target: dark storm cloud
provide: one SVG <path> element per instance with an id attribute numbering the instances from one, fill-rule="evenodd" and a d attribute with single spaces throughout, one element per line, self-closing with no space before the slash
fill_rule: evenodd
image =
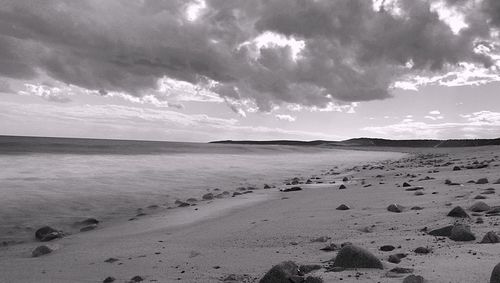
<path id="1" fill-rule="evenodd" d="M 235 101 L 245 99 L 255 101 L 261 110 L 269 110 L 274 105 L 288 102 L 309 106 L 323 107 L 333 100 L 352 101 L 382 99 L 390 96 L 389 87 L 398 77 L 416 72 L 436 72 L 460 62 L 470 62 L 488 66 L 492 62 L 488 56 L 473 52 L 476 39 L 488 40 L 489 29 L 487 21 L 482 22 L 481 17 L 470 17 L 470 27 L 456 34 L 431 10 L 429 1 L 399 0 L 403 15 L 395 15 L 383 9 L 375 11 L 370 0 L 311 1 L 301 0 L 284 0 L 234 1 L 208 0 L 199 18 L 192 22 L 187 20 L 185 14 L 189 2 L 152 0 L 136 1 L 120 1 L 0 0 L 0 76 L 29 80 L 42 73 L 62 82 L 105 93 L 115 91 L 141 96 L 156 88 L 158 78 L 165 76 L 190 83 L 207 86 L 224 98 Z M 259 34 L 270 31 L 304 41 L 305 46 L 296 59 L 290 46 L 262 46 L 255 57 L 255 46 L 250 43 Z M 499 6 L 496 0 L 485 0 L 481 13 L 487 13 L 491 25 L 500 25 Z M 452 6 L 463 0 L 446 0 Z"/>

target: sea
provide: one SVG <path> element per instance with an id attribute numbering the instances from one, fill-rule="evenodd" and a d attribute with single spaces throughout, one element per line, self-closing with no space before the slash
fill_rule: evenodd
<path id="1" fill-rule="evenodd" d="M 38 137 L 0 136 L 0 245 L 33 240 L 34 231 L 41 226 L 49 225 L 64 230 L 71 230 L 71 223 L 90 217 L 106 222 L 123 220 L 135 215 L 139 209 L 149 207 L 173 207 L 176 199 L 184 200 L 191 197 L 198 198 L 209 191 L 234 191 L 241 187 L 252 187 L 261 188 L 266 184 L 280 186 L 287 179 L 294 177 L 306 177 L 320 174 L 334 168 L 344 168 L 365 162 L 397 158 L 400 153 L 345 150 L 319 147 L 270 145 L 248 145 L 172 142 L 61 138 Z"/>

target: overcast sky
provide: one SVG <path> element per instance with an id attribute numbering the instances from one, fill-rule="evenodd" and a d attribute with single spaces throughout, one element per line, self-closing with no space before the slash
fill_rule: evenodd
<path id="1" fill-rule="evenodd" d="M 327 139 L 336 140 L 357 137 L 406 138 L 500 138 L 500 0 L 279 0 L 105 0 L 62 1 L 58 0 L 0 0 L 0 134 L 189 141 L 204 141 L 224 139 Z"/>

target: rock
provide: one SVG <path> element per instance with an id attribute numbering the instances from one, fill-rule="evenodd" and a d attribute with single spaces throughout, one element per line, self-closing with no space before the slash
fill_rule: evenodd
<path id="1" fill-rule="evenodd" d="M 422 276 L 418 275 L 410 275 L 406 277 L 405 277 L 403 281 L 403 283 L 425 283 L 426 281 Z"/>
<path id="2" fill-rule="evenodd" d="M 481 201 L 477 201 L 479 202 L 475 202 L 469 209 L 470 211 L 477 212 L 481 212 L 490 210 L 492 208 L 489 205 Z"/>
<path id="3" fill-rule="evenodd" d="M 422 210 L 423 208 L 419 206 L 414 206 L 409 209 L 413 210 Z"/>
<path id="4" fill-rule="evenodd" d="M 323 267 L 320 265 L 300 265 L 299 270 L 300 273 L 303 274 L 307 274 L 313 271 L 321 269 Z"/>
<path id="5" fill-rule="evenodd" d="M 401 213 L 404 209 L 404 207 L 398 204 L 392 204 L 387 207 L 387 209 L 388 211 L 397 213 Z"/>
<path id="6" fill-rule="evenodd" d="M 386 252 L 391 251 L 395 249 L 395 247 L 391 245 L 386 245 L 382 246 L 378 249 L 381 251 L 382 251 Z"/>
<path id="7" fill-rule="evenodd" d="M 242 195 L 242 193 L 238 192 L 233 192 L 232 197 L 239 196 L 237 195 Z"/>
<path id="8" fill-rule="evenodd" d="M 459 171 L 462 169 L 458 166 L 454 166 L 453 169 L 453 171 Z"/>
<path id="9" fill-rule="evenodd" d="M 424 192 L 420 191 L 417 191 L 413 194 L 416 196 L 420 196 L 424 195 Z"/>
<path id="10" fill-rule="evenodd" d="M 305 283 L 322 283 L 324 282 L 322 278 L 318 277 L 315 277 L 309 276 L 302 282 Z"/>
<path id="11" fill-rule="evenodd" d="M 35 236 L 37 240 L 44 242 L 53 240 L 57 238 L 62 238 L 63 236 L 63 232 L 61 231 L 56 230 L 51 227 L 47 226 L 43 226 L 45 227 L 40 228 L 35 232 Z"/>
<path id="12" fill-rule="evenodd" d="M 391 268 L 390 272 L 396 273 L 398 274 L 402 274 L 411 273 L 415 270 L 411 268 L 396 267 L 392 269 Z"/>
<path id="13" fill-rule="evenodd" d="M 348 177 L 345 177 L 341 180 L 344 182 L 345 182 L 349 181 Z"/>
<path id="14" fill-rule="evenodd" d="M 498 263 L 493 269 L 493 270 L 491 274 L 490 281 L 488 282 L 493 283 L 500 283 L 500 263 Z"/>
<path id="15" fill-rule="evenodd" d="M 298 276 L 298 266 L 292 261 L 286 261 L 274 266 L 260 279 L 259 283 L 292 283 L 291 279 Z"/>
<path id="16" fill-rule="evenodd" d="M 476 183 L 477 184 L 487 184 L 489 182 L 487 178 L 481 178 L 477 180 Z"/>
<path id="17" fill-rule="evenodd" d="M 473 198 L 476 199 L 487 199 L 487 197 L 482 195 L 477 195 Z"/>
<path id="18" fill-rule="evenodd" d="M 368 251 L 362 248 L 352 245 L 345 245 L 339 252 L 336 257 L 334 261 L 333 266 L 347 268 L 372 268 L 383 269 L 383 266 L 380 260 Z"/>
<path id="19" fill-rule="evenodd" d="M 286 188 L 281 191 L 285 192 L 300 191 L 302 190 L 302 188 L 295 186 L 296 187 Z"/>
<path id="20" fill-rule="evenodd" d="M 189 203 L 194 203 L 198 201 L 196 198 L 189 198 L 185 201 Z"/>
<path id="21" fill-rule="evenodd" d="M 409 183 L 405 182 L 404 182 L 402 186 L 405 187 L 411 187 L 411 185 Z"/>
<path id="22" fill-rule="evenodd" d="M 335 209 L 337 210 L 348 210 L 350 209 L 349 206 L 345 205 L 346 204 L 342 204 Z"/>
<path id="23" fill-rule="evenodd" d="M 113 263 L 117 261 L 119 261 L 119 259 L 110 257 L 111 258 L 109 258 L 105 260 L 104 261 L 104 262 L 109 263 Z"/>
<path id="24" fill-rule="evenodd" d="M 416 186 L 414 187 L 410 187 L 405 189 L 405 191 L 415 191 L 424 190 L 424 188 L 420 186 Z"/>
<path id="25" fill-rule="evenodd" d="M 96 220 L 98 219 L 92 218 L 88 218 L 82 221 L 77 222 L 74 224 L 84 226 L 95 225 L 99 224 L 100 221 Z"/>
<path id="26" fill-rule="evenodd" d="M 397 264 L 401 262 L 401 259 L 406 257 L 406 254 L 400 253 L 396 254 L 394 254 L 389 256 L 388 260 L 389 262 Z"/>
<path id="27" fill-rule="evenodd" d="M 447 215 L 447 216 L 459 218 L 468 218 L 469 216 L 462 207 L 458 206 L 455 206 Z"/>
<path id="28" fill-rule="evenodd" d="M 448 237 L 451 235 L 451 232 L 454 226 L 453 225 L 449 225 L 441 228 L 435 229 L 429 232 L 428 234 L 433 236 Z"/>
<path id="29" fill-rule="evenodd" d="M 96 226 L 98 225 L 90 225 L 88 226 L 87 226 L 80 228 L 80 232 L 85 232 L 93 230 L 98 227 Z"/>
<path id="30" fill-rule="evenodd" d="M 475 236 L 470 230 L 469 226 L 464 225 L 460 224 L 456 224 L 451 231 L 449 238 L 454 241 L 472 241 L 476 239 Z"/>
<path id="31" fill-rule="evenodd" d="M 181 201 L 177 202 L 176 200 L 176 205 L 177 203 L 178 207 L 185 207 L 190 206 L 190 204 L 186 202 Z"/>
<path id="32" fill-rule="evenodd" d="M 432 251 L 429 248 L 425 247 L 419 247 L 415 249 L 414 252 L 418 254 L 428 254 Z"/>
<path id="33" fill-rule="evenodd" d="M 500 184 L 500 179 L 499 179 L 492 184 Z"/>
<path id="34" fill-rule="evenodd" d="M 446 186 L 447 185 L 453 186 L 460 185 L 459 183 L 453 182 L 451 180 L 447 179 L 445 181 Z"/>
<path id="35" fill-rule="evenodd" d="M 338 246 L 336 244 L 332 243 L 330 244 L 325 247 L 320 249 L 320 250 L 328 252 L 334 251 L 338 249 Z"/>
<path id="36" fill-rule="evenodd" d="M 144 278 L 140 276 L 137 275 L 137 276 L 132 277 L 130 281 L 129 282 L 131 283 L 136 282 L 140 282 L 144 281 Z"/>
<path id="37" fill-rule="evenodd" d="M 500 238 L 495 232 L 491 231 L 488 231 L 483 238 L 480 243 L 498 243 L 500 242 Z"/>
<path id="38" fill-rule="evenodd" d="M 32 252 L 32 257 L 37 257 L 51 253 L 54 250 L 49 247 L 45 245 L 43 245 L 36 247 Z"/>
<path id="39" fill-rule="evenodd" d="M 342 183 L 339 187 L 339 190 L 346 189 L 346 186 L 343 184 Z"/>
<path id="40" fill-rule="evenodd" d="M 264 189 L 269 189 L 272 187 L 268 185 L 269 184 L 264 184 Z"/>
<path id="41" fill-rule="evenodd" d="M 108 276 L 110 277 L 106 277 L 103 281 L 103 283 L 111 283 L 115 281 L 116 279 L 114 277 Z"/>
<path id="42" fill-rule="evenodd" d="M 211 193 L 207 193 L 206 195 L 205 193 L 202 197 L 203 200 L 212 200 L 214 197 L 215 196 Z"/>

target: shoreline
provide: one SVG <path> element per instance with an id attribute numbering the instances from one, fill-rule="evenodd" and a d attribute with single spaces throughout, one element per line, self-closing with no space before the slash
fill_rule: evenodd
<path id="1" fill-rule="evenodd" d="M 471 198 L 489 187 L 500 188 L 498 184 L 492 184 L 498 177 L 499 147 L 448 152 L 445 148 L 428 154 L 428 152 L 408 154 L 404 158 L 385 162 L 363 162 L 342 174 L 333 174 L 329 171 L 317 173 L 323 183 L 299 184 L 301 191 L 282 192 L 277 189 L 257 190 L 253 193 L 191 207 L 176 209 L 168 218 L 166 214 L 150 215 L 135 221 L 121 223 L 74 235 L 47 244 L 60 246 L 53 253 L 37 258 L 30 257 L 31 250 L 42 243 L 28 243 L 5 248 L 0 258 L 0 264 L 6 272 L 1 274 L 6 282 L 102 282 L 108 275 L 116 278 L 116 282 L 126 282 L 136 275 L 142 276 L 146 282 L 256 282 L 274 265 L 289 259 L 300 264 L 320 264 L 321 269 L 311 273 L 327 282 L 399 282 L 408 274 L 393 274 L 388 271 L 395 267 L 411 268 L 414 274 L 423 276 L 430 282 L 486 282 L 497 259 L 500 245 L 478 244 L 484 233 L 493 229 L 496 218 L 487 217 L 483 224 L 474 224 L 475 216 L 466 221 L 476 235 L 477 242 L 458 242 L 432 237 L 420 231 L 425 227 L 432 229 L 455 222 L 445 214 L 457 204 L 467 208 L 475 201 Z M 336 256 L 336 251 L 328 252 L 319 250 L 332 242 L 338 245 L 345 242 L 351 242 L 370 251 L 383 262 L 384 270 L 363 269 L 328 272 L 328 261 Z M 386 258 L 396 251 L 409 255 L 398 264 L 389 263 Z M 404 189 L 403 182 L 423 187 L 421 196 Z M 403 213 L 391 213 L 385 208 L 394 202 L 405 207 Z M 464 169 L 474 161 L 489 162 L 489 166 L 481 169 Z M 412 251 L 418 247 L 429 247 L 433 251 L 427 255 L 418 255 Z M 476 180 L 485 176 L 491 181 L 483 185 L 467 183 L 469 179 Z M 195 207 L 202 213 L 211 211 L 210 216 L 192 218 Z M 383 244 L 397 247 L 393 253 L 378 250 Z M 461 186 L 444 185 L 445 178 L 457 181 Z M 494 194 L 484 201 L 493 206 L 498 199 Z M 351 209 L 343 211 L 335 209 L 344 203 Z M 452 171 L 454 166 L 465 167 L 460 171 Z M 340 184 L 345 184 L 347 188 L 339 191 Z M 415 206 L 420 206 L 423 210 L 410 210 Z M 349 181 L 341 182 L 344 176 L 348 176 Z M 117 261 L 106 262 L 110 257 Z M 236 277 L 236 281 L 224 280 Z"/>

